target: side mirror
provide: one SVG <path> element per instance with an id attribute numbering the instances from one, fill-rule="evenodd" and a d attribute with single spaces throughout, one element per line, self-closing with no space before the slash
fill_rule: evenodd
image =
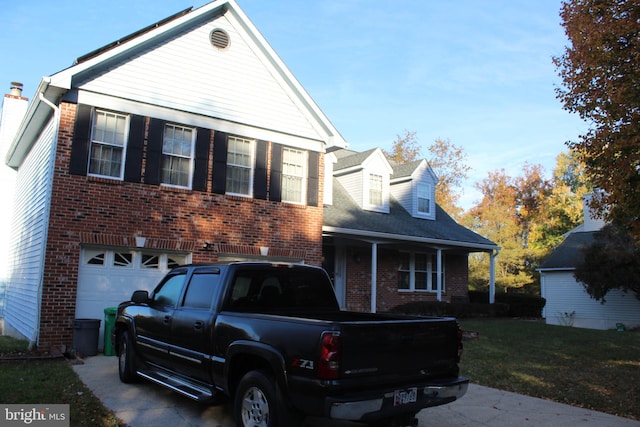
<path id="1" fill-rule="evenodd" d="M 135 303 L 148 303 L 149 301 L 149 295 L 148 291 L 142 290 L 137 290 L 132 294 L 131 301 Z"/>

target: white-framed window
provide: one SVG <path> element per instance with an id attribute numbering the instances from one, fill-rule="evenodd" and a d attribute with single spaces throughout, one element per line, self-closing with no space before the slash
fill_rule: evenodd
<path id="1" fill-rule="evenodd" d="M 436 254 L 430 253 L 402 252 L 399 255 L 400 263 L 398 269 L 398 290 L 405 291 L 416 291 L 437 292 L 437 261 Z M 445 291 L 444 268 L 444 257 L 443 256 L 442 267 L 442 291 Z"/>
<path id="2" fill-rule="evenodd" d="M 94 119 L 92 124 L 91 143 L 89 163 L 88 171 L 89 175 L 113 178 L 123 179 L 126 148 L 128 133 L 128 116 L 121 114 L 100 110 L 96 110 L 94 114 Z"/>
<path id="3" fill-rule="evenodd" d="M 193 165 L 195 138 L 195 133 L 194 129 L 172 124 L 166 124 L 164 129 L 162 155 L 162 162 L 161 183 L 164 185 L 188 188 L 191 187 Z"/>
<path id="4" fill-rule="evenodd" d="M 383 193 L 383 176 L 378 174 L 369 174 L 369 204 L 373 206 L 382 208 L 384 204 Z"/>
<path id="5" fill-rule="evenodd" d="M 431 215 L 431 197 L 432 199 L 431 190 L 431 186 L 427 184 L 417 184 L 417 210 L 419 214 L 427 215 Z"/>
<path id="6" fill-rule="evenodd" d="M 251 196 L 253 188 L 255 141 L 234 136 L 228 136 L 228 143 L 226 189 L 226 193 L 246 196 Z"/>
<path id="7" fill-rule="evenodd" d="M 305 151 L 285 147 L 283 150 L 282 185 L 282 201 L 294 203 L 303 204 L 306 196 L 306 168 L 307 160 Z"/>

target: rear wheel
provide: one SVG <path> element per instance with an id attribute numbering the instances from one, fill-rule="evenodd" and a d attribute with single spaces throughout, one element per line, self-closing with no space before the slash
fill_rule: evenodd
<path id="1" fill-rule="evenodd" d="M 120 380 L 125 383 L 131 383 L 137 381 L 138 377 L 136 371 L 136 366 L 135 362 L 136 358 L 134 346 L 128 331 L 123 331 L 120 335 L 118 346 L 119 344 L 118 368 Z"/>
<path id="2" fill-rule="evenodd" d="M 292 408 L 288 408 L 280 391 L 273 378 L 262 371 L 251 371 L 244 376 L 238 385 L 233 404 L 236 423 L 237 427 L 294 427 L 299 425 L 301 418 Z"/>

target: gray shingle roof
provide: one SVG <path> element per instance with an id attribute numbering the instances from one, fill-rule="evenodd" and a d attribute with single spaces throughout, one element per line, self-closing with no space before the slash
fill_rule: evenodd
<path id="1" fill-rule="evenodd" d="M 549 255 L 540 266 L 538 270 L 574 269 L 583 258 L 582 250 L 592 244 L 595 240 L 595 236 L 597 232 L 575 232 L 568 235 L 556 250 Z"/>
<path id="2" fill-rule="evenodd" d="M 334 178 L 333 183 L 333 204 L 325 206 L 323 225 L 327 227 L 332 227 L 362 232 L 383 233 L 392 236 L 404 236 L 428 240 L 447 241 L 458 247 L 467 245 L 471 248 L 496 249 L 499 247 L 495 243 L 460 225 L 438 206 L 436 206 L 436 220 L 421 219 L 411 216 L 400 204 L 397 200 L 390 196 L 390 210 L 388 214 L 362 210 L 339 182 Z"/>
<path id="3" fill-rule="evenodd" d="M 334 172 L 335 171 L 348 168 L 362 164 L 376 149 L 373 149 L 362 152 L 353 152 L 350 154 L 342 156 L 341 154 L 347 154 L 343 153 L 336 152 L 336 157 L 339 159 L 334 168 Z M 348 150 L 346 150 L 340 150 L 344 152 Z"/>

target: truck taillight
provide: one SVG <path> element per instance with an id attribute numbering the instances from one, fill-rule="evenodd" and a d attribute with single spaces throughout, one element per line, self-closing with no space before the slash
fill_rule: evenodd
<path id="1" fill-rule="evenodd" d="M 457 363 L 460 363 L 462 354 L 463 352 L 463 340 L 462 342 L 463 336 L 463 331 L 458 326 L 458 346 L 457 359 Z"/>
<path id="2" fill-rule="evenodd" d="M 321 339 L 321 343 L 320 356 L 318 366 L 318 378 L 327 380 L 337 379 L 339 375 L 340 363 L 341 341 L 339 332 L 323 332 Z"/>

